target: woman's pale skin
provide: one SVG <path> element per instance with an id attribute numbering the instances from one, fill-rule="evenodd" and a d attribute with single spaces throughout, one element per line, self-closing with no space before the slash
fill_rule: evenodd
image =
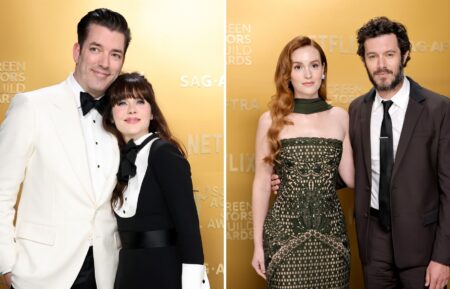
<path id="1" fill-rule="evenodd" d="M 349 120 L 348 113 L 343 109 L 334 107 L 329 110 L 317 113 L 307 114 L 292 113 L 287 116 L 287 120 L 291 121 L 294 125 L 287 125 L 283 127 L 279 135 L 280 139 L 303 137 L 315 137 L 337 139 L 343 141 L 343 151 L 338 170 L 341 177 L 348 187 L 354 188 L 354 169 L 351 144 L 349 138 Z M 269 142 L 267 136 L 267 132 L 271 125 L 270 112 L 267 111 L 260 117 L 257 130 L 256 139 L 255 164 L 255 173 L 252 192 L 252 203 L 254 238 L 254 253 L 252 261 L 252 265 L 260 276 L 266 279 L 266 270 L 264 262 L 263 239 L 263 226 L 268 210 L 271 191 L 271 176 L 273 172 L 273 166 L 267 163 L 263 159 L 270 154 Z M 310 99 L 319 98 L 318 94 L 325 68 L 321 61 L 319 51 L 312 46 L 305 46 L 294 51 L 291 56 L 292 65 L 291 76 L 291 82 L 294 88 L 294 98 Z"/>
<path id="2" fill-rule="evenodd" d="M 112 114 L 114 122 L 117 128 L 122 135 L 126 143 L 127 142 L 132 139 L 135 140 L 145 135 L 149 132 L 149 128 L 150 122 L 153 117 L 150 104 L 146 100 L 139 98 L 127 98 L 118 102 L 112 109 Z"/>

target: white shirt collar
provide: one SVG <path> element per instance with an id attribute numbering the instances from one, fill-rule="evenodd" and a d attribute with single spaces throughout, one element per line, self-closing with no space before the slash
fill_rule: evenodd
<path id="1" fill-rule="evenodd" d="M 79 106 L 80 108 L 80 93 L 81 91 L 85 92 L 76 80 L 73 75 L 73 73 L 71 73 L 68 78 L 68 82 L 69 86 L 72 90 L 74 94 L 75 98 L 75 102 L 78 108 Z"/>
<path id="2" fill-rule="evenodd" d="M 403 82 L 401 89 L 389 100 L 392 100 L 394 104 L 395 105 L 403 109 L 404 110 L 406 110 L 408 104 L 410 91 L 410 83 L 409 81 L 405 76 Z M 382 105 L 381 103 L 383 99 L 381 97 L 378 92 L 377 90 L 373 104 L 375 109 Z"/>
<path id="3" fill-rule="evenodd" d="M 68 78 L 69 87 L 71 88 L 74 93 L 75 98 L 75 102 L 78 109 L 81 105 L 80 100 L 80 92 L 85 92 L 85 91 L 77 81 L 74 76 L 73 73 L 71 73 Z M 100 99 L 104 96 L 102 96 L 96 99 Z"/>
<path id="4" fill-rule="evenodd" d="M 136 145 L 140 145 L 145 139 L 153 134 L 152 132 L 149 133 L 141 137 L 136 140 L 134 140 L 134 142 Z"/>

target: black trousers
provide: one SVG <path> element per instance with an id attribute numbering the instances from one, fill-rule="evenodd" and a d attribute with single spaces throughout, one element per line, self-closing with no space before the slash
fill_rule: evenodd
<path id="1" fill-rule="evenodd" d="M 372 239 L 370 240 L 369 253 L 369 262 L 363 267 L 365 286 L 366 289 L 424 289 L 425 277 L 427 266 L 420 266 L 400 269 L 396 266 L 394 258 L 392 240 L 392 236 L 390 232 L 385 232 L 381 226 L 378 217 L 372 212 L 369 220 Z"/>
<path id="2" fill-rule="evenodd" d="M 74 283 L 71 288 L 72 289 L 97 289 L 97 287 L 95 277 L 94 259 L 93 254 L 93 250 L 92 245 L 88 250 L 87 254 L 80 271 Z"/>

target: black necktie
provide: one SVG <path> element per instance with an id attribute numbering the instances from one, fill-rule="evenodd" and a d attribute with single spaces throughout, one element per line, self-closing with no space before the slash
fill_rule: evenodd
<path id="1" fill-rule="evenodd" d="M 119 168 L 117 175 L 118 180 L 123 182 L 127 182 L 128 180 L 136 175 L 136 168 L 135 161 L 138 153 L 148 142 L 157 137 L 157 133 L 153 133 L 153 134 L 146 138 L 140 145 L 136 145 L 133 140 L 130 140 L 121 151 L 121 156 Z"/>
<path id="2" fill-rule="evenodd" d="M 393 145 L 392 124 L 390 116 L 388 112 L 393 102 L 389 100 L 390 101 L 382 101 L 384 112 L 380 136 L 380 169 L 379 192 L 379 201 L 380 221 L 382 226 L 387 231 L 391 231 L 391 219 L 390 188 L 391 178 L 394 161 Z"/>
<path id="3" fill-rule="evenodd" d="M 80 102 L 83 114 L 84 115 L 86 115 L 90 110 L 94 108 L 101 114 L 102 114 L 106 106 L 106 97 L 102 97 L 101 99 L 97 100 L 92 97 L 89 93 L 84 92 L 80 92 Z"/>

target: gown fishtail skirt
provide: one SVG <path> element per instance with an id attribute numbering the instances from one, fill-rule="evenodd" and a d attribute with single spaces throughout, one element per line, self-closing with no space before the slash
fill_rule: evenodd
<path id="1" fill-rule="evenodd" d="M 336 139 L 299 137 L 298 138 L 282 139 L 278 165 L 275 169 L 280 178 L 282 184 L 275 202 L 269 211 L 264 224 L 263 235 L 267 283 L 268 289 L 339 288 L 349 288 L 350 258 L 349 244 L 342 210 L 335 189 L 339 165 L 342 153 L 342 141 Z"/>

